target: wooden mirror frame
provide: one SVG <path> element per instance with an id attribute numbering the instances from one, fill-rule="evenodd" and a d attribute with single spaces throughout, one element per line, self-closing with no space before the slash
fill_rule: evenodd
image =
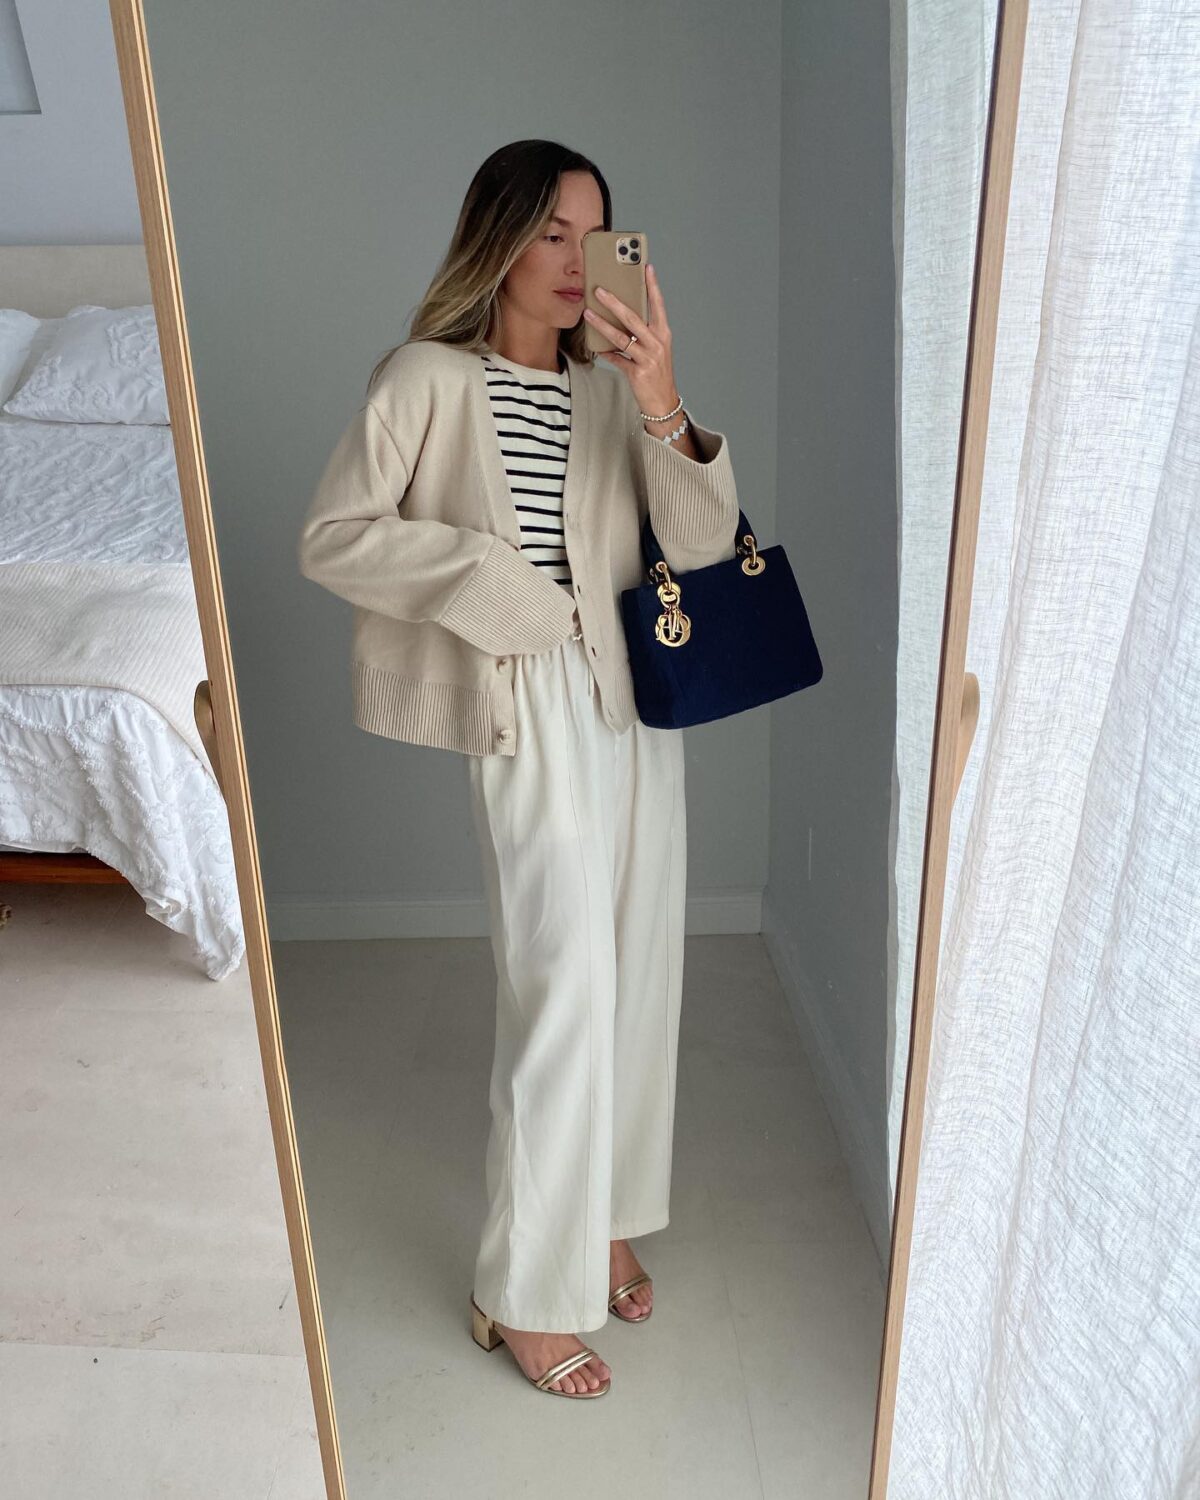
<path id="1" fill-rule="evenodd" d="M 241 727 L 148 47 L 142 0 L 109 0 L 164 373 L 187 537 L 208 675 L 197 688 L 197 706 L 228 809 L 259 1043 L 328 1500 L 346 1500 L 345 1482 L 307 1212 L 286 1071 Z M 885 1500 L 933 1017 L 951 814 L 978 707 L 978 684 L 966 679 L 965 659 L 1028 0 L 998 0 L 972 287 L 924 846 L 909 1047 L 868 1500 Z"/>
<path id="2" fill-rule="evenodd" d="M 978 215 L 953 512 L 952 517 L 918 919 L 910 1034 L 869 1492 L 867 1500 L 886 1498 L 935 998 L 952 808 L 969 747 L 961 741 L 973 733 L 979 706 L 979 683 L 965 664 L 1013 160 L 1029 0 L 998 0 Z"/>

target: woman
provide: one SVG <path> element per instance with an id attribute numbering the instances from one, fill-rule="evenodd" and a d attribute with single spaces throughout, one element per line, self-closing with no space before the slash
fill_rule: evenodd
<path id="1" fill-rule="evenodd" d="M 653 1286 L 628 1241 L 667 1225 L 682 971 L 686 852 L 682 731 L 652 729 L 638 720 L 619 610 L 620 591 L 647 581 L 639 534 L 647 512 L 669 567 L 680 573 L 733 556 L 739 507 L 725 438 L 682 412 L 662 289 L 648 266 L 648 320 L 610 296 L 605 317 L 582 312 L 582 235 L 612 225 L 609 188 L 593 163 L 553 141 L 523 140 L 495 151 L 474 175 L 445 259 L 415 314 L 409 340 L 386 353 L 371 375 L 366 404 L 345 430 L 320 481 L 300 538 L 301 572 L 356 604 L 352 669 L 355 723 L 373 733 L 462 752 L 486 883 L 498 985 L 486 1168 L 488 1207 L 475 1266 L 472 1333 L 487 1350 L 505 1341 L 529 1381 L 554 1394 L 589 1397 L 608 1391 L 611 1369 L 575 1332 L 601 1326 L 610 1310 L 629 1323 L 649 1317 Z M 584 315 L 614 347 L 592 358 L 585 346 Z"/>

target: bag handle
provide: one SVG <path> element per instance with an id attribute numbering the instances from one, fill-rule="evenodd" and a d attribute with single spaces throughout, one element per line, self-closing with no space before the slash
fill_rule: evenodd
<path id="1" fill-rule="evenodd" d="M 653 581 L 657 582 L 661 575 L 657 571 L 657 564 L 665 559 L 652 527 L 650 516 L 647 512 L 641 531 L 641 546 L 648 573 Z M 748 532 L 754 538 L 754 532 L 743 510 L 739 508 L 738 527 L 735 542 L 736 554 L 741 555 L 748 550 L 742 540 Z"/>

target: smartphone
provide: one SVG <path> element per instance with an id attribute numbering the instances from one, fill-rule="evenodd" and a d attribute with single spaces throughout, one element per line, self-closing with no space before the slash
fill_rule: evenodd
<path id="1" fill-rule="evenodd" d="M 645 271 L 648 255 L 647 239 L 645 233 L 592 230 L 583 235 L 585 294 L 585 305 L 619 329 L 626 327 L 619 313 L 596 298 L 596 289 L 601 286 L 611 291 L 644 320 L 649 321 Z M 591 323 L 585 321 L 586 348 L 590 351 L 621 350 L 628 341 L 629 329 L 616 344 Z"/>

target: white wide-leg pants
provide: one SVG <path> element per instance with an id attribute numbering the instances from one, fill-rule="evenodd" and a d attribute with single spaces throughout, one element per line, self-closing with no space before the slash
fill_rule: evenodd
<path id="1" fill-rule="evenodd" d="M 619 735 L 604 720 L 583 641 L 572 638 L 549 652 L 514 656 L 514 694 L 518 741 L 514 756 L 465 756 L 489 907 L 498 985 L 486 1165 L 488 1207 L 475 1269 L 474 1298 L 485 1314 L 521 1330 L 576 1332 L 598 1329 L 608 1320 L 609 1240 L 643 1235 L 668 1225 L 684 940 L 686 836 L 682 731 L 652 729 L 638 720 Z"/>

